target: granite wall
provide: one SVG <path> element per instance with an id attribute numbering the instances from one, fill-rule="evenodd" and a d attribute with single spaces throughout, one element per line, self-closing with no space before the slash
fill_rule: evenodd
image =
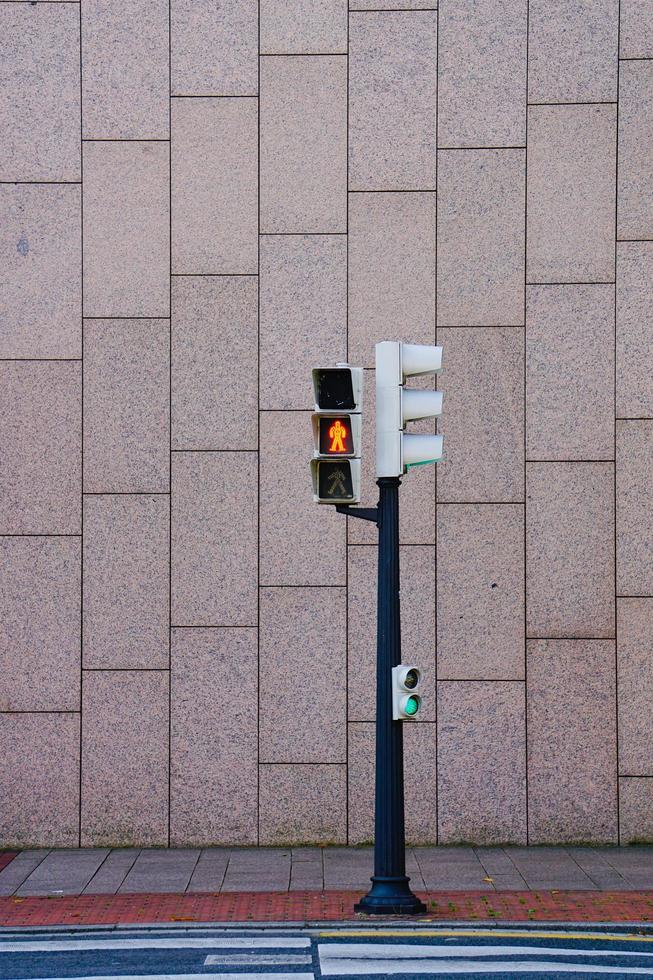
<path id="1" fill-rule="evenodd" d="M 0 3 L 0 69 L 4 91 L 0 148 L 0 580 L 0 845 L 360 843 L 372 837 L 375 551 L 373 529 L 310 502 L 310 366 L 348 358 L 366 371 L 364 502 L 373 504 L 373 344 L 383 338 L 444 345 L 445 462 L 408 475 L 401 493 L 404 650 L 426 673 L 424 719 L 406 729 L 408 834 L 414 842 L 628 841 L 653 837 L 653 3 L 644 0 L 440 0 L 340 0 L 47 0 Z"/>

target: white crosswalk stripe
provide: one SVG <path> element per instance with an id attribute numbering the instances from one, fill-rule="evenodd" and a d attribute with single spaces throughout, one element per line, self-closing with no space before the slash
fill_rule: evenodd
<path id="1" fill-rule="evenodd" d="M 161 974 L 96 975 L 65 978 L 68 980 L 251 980 L 253 976 L 258 980 L 315 980 L 313 973 L 294 972 L 290 973 L 254 973 L 250 972 L 244 973 L 207 973 L 203 972 L 195 974 L 181 974 L 177 973 Z M 33 978 L 33 980 L 60 980 L 60 975 L 52 977 L 45 977 Z"/>
<path id="2" fill-rule="evenodd" d="M 310 939 L 297 937 L 247 937 L 221 938 L 179 936 L 170 938 L 157 938 L 139 937 L 120 939 L 98 939 L 0 942 L 0 952 L 55 952 L 153 949 L 263 949 L 305 949 L 310 947 Z"/>
<path id="3" fill-rule="evenodd" d="M 456 945 L 380 944 L 370 944 L 332 943 L 319 946 L 321 957 L 323 949 L 325 958 L 330 959 L 346 958 L 367 959 L 422 958 L 437 959 L 451 957 L 458 958 L 525 955 L 539 956 L 583 956 L 604 957 L 609 956 L 653 958 L 653 951 L 647 952 L 604 950 L 589 950 L 585 948 L 541 947 L 536 946 L 478 945 Z"/>
<path id="4" fill-rule="evenodd" d="M 628 975 L 653 976 L 651 969 L 647 967 L 602 966 L 588 964 L 541 961 L 516 962 L 512 961 L 474 962 L 449 959 L 445 960 L 423 960 L 415 962 L 415 968 L 411 970 L 407 961 L 389 960 L 343 960 L 337 963 L 322 965 L 322 976 L 363 976 L 401 974 L 409 974 L 421 977 L 426 975 L 475 974 L 500 974 L 521 973 L 556 974 L 565 973 L 598 975 L 602 974 L 622 977 Z"/>
<path id="5" fill-rule="evenodd" d="M 235 965 L 275 965 L 282 966 L 311 964 L 312 960 L 311 954 L 278 954 L 252 953 L 242 954 L 237 953 L 229 955 L 208 955 L 205 960 L 206 966 Z"/>

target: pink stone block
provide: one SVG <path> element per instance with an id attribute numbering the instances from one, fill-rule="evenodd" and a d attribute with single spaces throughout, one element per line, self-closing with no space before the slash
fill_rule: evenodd
<path id="1" fill-rule="evenodd" d="M 208 0 L 174 0 L 171 4 L 171 90 L 173 95 L 220 96 L 257 94 L 258 13 L 256 0 L 223 0 L 218 4 Z"/>
<path id="2" fill-rule="evenodd" d="M 169 500 L 167 495 L 102 495 L 84 497 L 84 667 L 96 669 L 141 668 L 167 668 L 169 664 Z"/>
<path id="3" fill-rule="evenodd" d="M 102 493 L 111 492 L 132 493 L 165 492 L 169 490 L 169 455 L 170 447 L 169 424 L 169 373 L 170 353 L 169 324 L 167 320 L 147 319 L 131 320 L 85 320 L 84 349 L 84 488 L 86 492 Z"/>
<path id="4" fill-rule="evenodd" d="M 309 461 L 314 453 L 310 413 L 286 412 L 261 412 L 260 417 L 260 473 L 261 483 L 260 506 L 261 533 L 260 538 L 260 585 L 346 585 L 346 520 L 330 506 L 321 506 L 313 502 Z"/>
<path id="5" fill-rule="evenodd" d="M 82 709 L 82 821 L 81 846 L 159 846 L 168 844 L 168 754 L 169 679 L 167 671 L 84 671 Z"/>
<path id="6" fill-rule="evenodd" d="M 405 193 L 361 193 L 349 195 L 349 361 L 353 364 L 374 368 L 376 343 L 389 338 L 415 343 L 435 344 L 435 194 Z"/>
<path id="7" fill-rule="evenodd" d="M 0 364 L 0 443 L 3 447 L 0 462 L 0 534 L 79 534 L 81 518 L 81 364 L 71 362 L 5 361 Z"/>
<path id="8" fill-rule="evenodd" d="M 321 0 L 320 4 L 311 0 L 260 0 L 260 45 L 262 54 L 274 54 L 347 53 L 348 41 L 348 0 Z"/>
<path id="9" fill-rule="evenodd" d="M 443 416 L 438 423 L 438 430 L 444 437 L 444 457 L 437 467 L 438 502 L 521 502 L 524 498 L 524 334 L 522 329 L 501 328 L 469 329 L 439 328 L 437 338 L 443 349 L 443 372 L 438 378 L 438 388 L 444 392 Z"/>
<path id="10" fill-rule="evenodd" d="M 0 675 L 3 679 L 0 688 L 0 711 L 78 711 L 80 707 L 80 627 L 81 581 L 80 542 L 78 537 L 19 537 L 0 537 Z"/>
<path id="11" fill-rule="evenodd" d="M 468 150 L 441 151 L 438 155 L 438 252 L 437 295 L 438 326 L 477 326 L 522 325 L 524 321 L 524 238 L 525 150 Z"/>
<path id="12" fill-rule="evenodd" d="M 258 505 L 257 453 L 249 452 L 185 452 L 173 454 L 172 473 L 172 624 L 183 626 L 255 626 L 258 618 L 257 561 Z"/>
<path id="13" fill-rule="evenodd" d="M 266 409 L 314 409 L 311 369 L 319 365 L 327 365 L 346 360 L 347 328 L 347 240 L 345 236 L 327 235 L 268 235 L 260 237 L 260 407 Z M 283 331 L 283 343 L 279 337 L 280 324 Z"/>
<path id="14" fill-rule="evenodd" d="M 0 181 L 78 181 L 80 177 L 80 67 L 79 7 L 72 3 L 2 3 L 0 7 L 0 84 L 6 95 L 0 115 Z"/>
<path id="15" fill-rule="evenodd" d="M 0 288 L 0 300 L 3 309 L 0 356 L 8 358 L 81 358 L 81 194 L 78 186 L 13 184 L 0 186 L 0 241 L 5 271 Z"/>
<path id="16" fill-rule="evenodd" d="M 346 765 L 263 765 L 259 768 L 260 782 L 259 807 L 260 831 L 259 844 L 264 845 L 287 845 L 309 841 L 314 844 L 346 843 Z"/>
<path id="17" fill-rule="evenodd" d="M 415 724 L 407 723 L 403 726 L 405 786 L 405 817 L 406 839 L 408 844 L 435 844 L 437 836 L 436 728 L 435 724 Z M 349 772 L 348 841 L 350 845 L 370 844 L 374 838 L 375 730 L 374 724 L 357 722 L 349 724 Z"/>
<path id="18" fill-rule="evenodd" d="M 260 761 L 274 763 L 346 763 L 347 629 L 346 591 L 342 589 L 298 588 L 266 588 L 260 593 L 259 726 Z M 307 711 L 311 713 L 311 724 L 306 726 Z"/>
<path id="19" fill-rule="evenodd" d="M 477 0 L 471 5 L 458 3 L 453 0 L 443 0 L 439 5 L 438 85 L 438 143 L 445 147 L 494 147 L 524 145 L 526 135 L 526 108 L 525 101 L 528 3 L 524 0 Z"/>
<path id="20" fill-rule="evenodd" d="M 79 843 L 79 795 L 80 719 L 77 713 L 0 713 L 0 756 L 5 762 L 0 768 L 0 839 L 4 847 L 77 847 Z"/>
<path id="21" fill-rule="evenodd" d="M 257 634 L 255 629 L 174 629 L 172 636 L 171 719 L 171 805 L 170 822 L 171 846 L 208 845 L 249 845 L 257 843 Z"/>
<path id="22" fill-rule="evenodd" d="M 650 559 L 653 548 L 653 484 L 651 478 L 653 467 L 653 420 L 618 420 L 616 425 L 617 565 L 617 592 L 621 595 L 653 595 L 653 564 Z"/>
<path id="23" fill-rule="evenodd" d="M 650 60 L 621 62 L 619 80 L 618 195 L 617 232 L 619 239 L 653 239 L 653 166 L 651 148 L 653 137 L 653 65 Z"/>
<path id="24" fill-rule="evenodd" d="M 526 745 L 524 684 L 519 682 L 471 682 L 443 681 L 438 684 L 438 785 L 439 843 L 452 844 L 463 841 L 472 841 L 477 844 L 526 843 Z"/>
<path id="25" fill-rule="evenodd" d="M 172 100 L 172 270 L 178 274 L 256 274 L 258 269 L 257 161 L 258 106 L 256 99 L 242 98 L 225 99 L 177 98 Z"/>
<path id="26" fill-rule="evenodd" d="M 653 660 L 651 656 L 653 631 L 653 598 L 620 598 L 617 602 L 617 677 L 619 732 L 619 772 L 631 776 L 653 776 L 653 748 L 650 735 L 653 725 Z"/>
<path id="27" fill-rule="evenodd" d="M 88 138 L 139 139 L 166 139 L 169 135 L 169 5 L 167 0 L 153 0 L 145 5 L 138 0 L 123 0 L 118 4 L 94 0 L 84 0 L 82 12 L 83 101 L 83 137 Z"/>
<path id="28" fill-rule="evenodd" d="M 576 842 L 617 843 L 617 794 L 615 658 L 614 640 L 539 640 L 528 643 L 528 752 L 529 842 L 534 844 Z"/>
<path id="29" fill-rule="evenodd" d="M 375 716 L 377 580 L 377 547 L 349 547 L 348 633 L 349 717 L 350 721 L 372 721 Z M 435 721 L 435 549 L 430 546 L 401 546 L 400 551 L 402 646 L 402 663 L 416 664 L 422 671 L 421 690 L 424 700 L 419 720 Z"/>
<path id="30" fill-rule="evenodd" d="M 616 344 L 617 377 L 616 382 L 616 417 L 634 418 L 653 417 L 653 242 L 620 242 L 617 246 L 617 271 L 616 304 L 617 309 Z"/>
<path id="31" fill-rule="evenodd" d="M 619 57 L 624 58 L 653 58 L 653 8 L 647 0 L 621 0 L 620 7 L 620 46 Z"/>
<path id="32" fill-rule="evenodd" d="M 519 680 L 524 678 L 524 514 L 522 505 L 450 505 L 438 506 L 437 560 L 437 665 L 438 679 L 461 680 Z"/>
<path id="33" fill-rule="evenodd" d="M 260 62 L 260 231 L 267 233 L 300 233 L 345 232 L 347 220 L 347 62 L 346 56 L 263 57 Z"/>
<path id="34" fill-rule="evenodd" d="M 349 158 L 350 188 L 356 190 L 435 190 L 437 53 L 437 13 L 431 10 L 406 12 L 399 11 L 351 13 L 349 35 Z"/>
<path id="35" fill-rule="evenodd" d="M 630 844 L 653 844 L 653 781 L 649 778 L 627 778 L 621 777 L 619 781 L 619 821 L 620 831 L 619 842 L 622 846 Z"/>
<path id="36" fill-rule="evenodd" d="M 526 546 L 527 593 L 527 635 L 531 637 L 614 637 L 615 604 L 614 561 L 614 471 L 612 463 L 571 462 L 567 463 L 527 463 Z"/>
<path id="37" fill-rule="evenodd" d="M 614 404 L 605 394 L 614 384 L 614 289 L 613 284 L 529 286 L 527 290 L 526 369 L 526 458 L 547 460 L 614 459 Z"/>
<path id="38" fill-rule="evenodd" d="M 134 141 L 85 141 L 84 146 L 83 221 L 84 265 L 84 314 L 88 317 L 165 317 L 169 315 L 170 269 L 170 178 L 168 142 Z"/>

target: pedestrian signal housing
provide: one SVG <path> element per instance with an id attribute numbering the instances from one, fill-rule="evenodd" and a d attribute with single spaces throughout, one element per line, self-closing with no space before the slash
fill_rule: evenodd
<path id="1" fill-rule="evenodd" d="M 354 504 L 360 502 L 361 460 L 361 421 L 363 386 L 363 369 L 342 364 L 336 366 L 315 368 L 312 372 L 315 410 L 311 417 L 314 447 L 311 469 L 314 501 L 319 503 L 338 504 Z"/>
<path id="2" fill-rule="evenodd" d="M 377 477 L 395 477 L 406 473 L 412 466 L 438 462 L 443 455 L 443 440 L 441 435 L 412 434 L 405 431 L 406 423 L 415 420 L 439 417 L 442 412 L 442 392 L 407 388 L 405 384 L 407 378 L 439 373 L 442 367 L 442 347 L 410 344 L 393 341 L 384 341 L 376 345 L 376 445 Z"/>
<path id="3" fill-rule="evenodd" d="M 422 706 L 422 699 L 418 691 L 421 680 L 421 672 L 416 666 L 400 664 L 392 669 L 392 694 L 393 720 L 409 721 L 417 718 Z"/>

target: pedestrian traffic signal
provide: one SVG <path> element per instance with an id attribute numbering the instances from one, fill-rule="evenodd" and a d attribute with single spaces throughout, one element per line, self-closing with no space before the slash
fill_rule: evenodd
<path id="1" fill-rule="evenodd" d="M 360 502 L 361 413 L 362 409 L 363 369 L 339 364 L 333 367 L 315 368 L 312 372 L 315 408 L 312 420 L 314 451 L 311 466 L 314 501 L 319 503 L 342 504 L 352 504 Z"/>
<path id="2" fill-rule="evenodd" d="M 404 431 L 407 422 L 440 416 L 442 411 L 442 392 L 407 388 L 403 385 L 408 377 L 438 373 L 442 366 L 442 348 L 438 346 L 416 345 L 392 341 L 384 341 L 376 345 L 376 443 L 377 477 L 401 476 L 413 466 L 437 462 L 442 458 L 443 440 L 441 435 L 412 434 Z"/>
<path id="3" fill-rule="evenodd" d="M 400 664 L 392 669 L 392 692 L 393 720 L 415 720 L 421 709 L 422 699 L 418 691 L 421 679 L 421 671 L 414 666 Z"/>

